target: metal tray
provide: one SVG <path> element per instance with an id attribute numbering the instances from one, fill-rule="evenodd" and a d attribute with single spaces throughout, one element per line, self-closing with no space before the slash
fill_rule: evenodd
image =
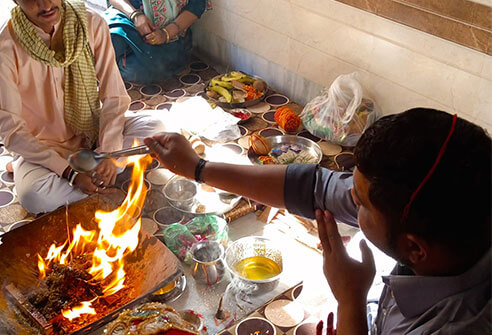
<path id="1" fill-rule="evenodd" d="M 292 135 L 278 135 L 274 136 L 266 137 L 266 139 L 270 144 L 272 149 L 278 148 L 286 144 L 295 144 L 299 146 L 302 150 L 307 150 L 317 159 L 316 164 L 318 164 L 321 162 L 323 155 L 320 147 L 313 141 L 309 139 L 303 137 Z M 248 157 L 250 161 L 254 164 L 262 165 L 258 159 L 259 155 L 255 153 L 251 147 L 250 147 L 248 151 Z"/>
<path id="2" fill-rule="evenodd" d="M 170 202 L 171 206 L 183 212 L 196 215 L 205 215 L 210 214 L 217 215 L 221 215 L 234 208 L 241 198 L 241 196 L 227 192 L 202 184 L 197 183 L 197 192 L 191 204 L 185 207 L 177 207 Z M 184 177 L 177 175 L 169 179 L 168 183 L 180 179 L 186 179 Z M 209 192 L 204 189 L 205 187 L 209 187 L 215 190 Z M 200 206 L 204 206 L 204 210 L 202 211 Z"/>
<path id="3" fill-rule="evenodd" d="M 264 100 L 268 94 L 269 90 L 268 83 L 267 86 L 264 91 L 264 94 L 260 97 L 259 98 L 243 102 L 244 103 L 233 103 L 221 102 L 217 100 L 207 96 L 207 100 L 208 99 L 217 105 L 223 108 L 231 109 L 234 108 L 244 108 L 255 105 L 256 104 Z M 208 88 L 212 79 L 221 79 L 219 78 L 225 75 L 223 74 L 219 74 L 221 75 L 216 76 L 208 81 L 206 87 L 205 85 L 204 93 L 206 94 Z M 260 79 L 264 81 L 263 79 L 257 76 L 251 75 L 244 73 L 245 74 L 251 77 L 256 79 Z"/>

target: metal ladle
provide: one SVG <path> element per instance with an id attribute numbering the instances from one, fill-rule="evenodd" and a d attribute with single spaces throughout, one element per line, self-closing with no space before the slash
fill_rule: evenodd
<path id="1" fill-rule="evenodd" d="M 68 157 L 68 161 L 71 167 L 72 168 L 77 171 L 83 173 L 91 171 L 96 168 L 103 159 L 108 158 L 117 158 L 150 153 L 150 149 L 146 145 L 142 145 L 137 147 L 129 148 L 107 153 L 97 153 L 91 150 L 87 149 L 83 149 L 76 152 L 72 154 Z"/>

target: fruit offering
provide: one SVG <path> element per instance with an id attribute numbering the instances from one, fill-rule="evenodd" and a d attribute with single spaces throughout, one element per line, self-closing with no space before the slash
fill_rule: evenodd
<path id="1" fill-rule="evenodd" d="M 274 118 L 278 125 L 286 131 L 289 132 L 294 132 L 298 130 L 302 122 L 299 116 L 288 107 L 282 106 L 277 109 L 275 113 Z"/>
<path id="2" fill-rule="evenodd" d="M 206 95 L 211 98 L 220 102 L 231 103 L 242 103 L 262 97 L 265 93 L 267 89 L 267 85 L 263 80 L 254 78 L 241 72 L 234 71 L 224 75 L 213 78 L 209 84 L 206 91 Z"/>

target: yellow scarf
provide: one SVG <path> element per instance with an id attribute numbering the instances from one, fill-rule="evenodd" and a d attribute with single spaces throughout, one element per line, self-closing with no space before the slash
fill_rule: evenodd
<path id="1" fill-rule="evenodd" d="M 49 49 L 37 33 L 33 25 L 25 15 L 19 6 L 14 7 L 11 12 L 12 17 L 11 21 L 13 29 L 21 45 L 32 58 L 46 65 L 65 68 L 64 109 L 65 121 L 74 131 L 78 135 L 85 135 L 92 146 L 97 139 L 99 125 L 100 103 L 97 86 L 97 79 L 95 71 L 93 54 L 88 41 L 88 24 L 86 11 L 84 3 L 79 0 L 62 1 L 61 17 L 63 28 L 63 36 L 64 50 L 59 52 Z"/>

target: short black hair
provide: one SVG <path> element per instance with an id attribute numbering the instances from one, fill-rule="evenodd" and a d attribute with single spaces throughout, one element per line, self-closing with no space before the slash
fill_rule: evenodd
<path id="1" fill-rule="evenodd" d="M 389 233 L 389 242 L 393 244 L 398 233 L 413 233 L 423 238 L 430 243 L 437 243 L 457 253 L 467 253 L 468 248 L 480 248 L 480 252 L 485 252 L 490 248 L 491 222 L 491 139 L 484 129 L 461 118 L 457 119 L 455 129 L 450 139 L 445 152 L 435 171 L 413 201 L 407 220 L 402 221 L 403 210 L 413 193 L 432 167 L 444 142 L 450 131 L 452 123 L 452 115 L 446 112 L 425 108 L 414 108 L 403 113 L 385 116 L 376 122 L 364 132 L 357 144 L 354 154 L 357 168 L 369 181 L 369 200 L 386 217 Z"/>

